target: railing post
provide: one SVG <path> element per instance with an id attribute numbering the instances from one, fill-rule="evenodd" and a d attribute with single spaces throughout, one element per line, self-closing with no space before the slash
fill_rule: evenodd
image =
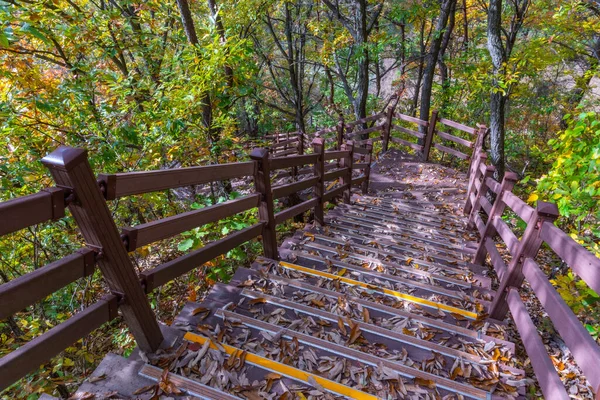
<path id="1" fill-rule="evenodd" d="M 518 179 L 518 175 L 510 171 L 505 173 L 504 177 L 501 183 L 501 189 L 499 194 L 498 194 L 490 212 L 485 228 L 484 233 L 481 238 L 475 255 L 473 261 L 474 264 L 482 265 L 485 259 L 486 254 L 485 243 L 486 238 L 494 236 L 497 232 L 493 226 L 493 220 L 496 218 L 501 218 L 506 205 L 502 199 L 504 192 L 511 192 Z"/>
<path id="2" fill-rule="evenodd" d="M 468 186 L 466 196 L 466 201 L 465 206 L 463 210 L 465 215 L 469 215 L 474 204 L 471 204 L 470 197 L 471 193 L 475 190 L 475 182 L 479 180 L 481 177 L 480 165 L 485 165 L 487 158 L 487 154 L 483 153 L 479 153 L 475 162 L 476 169 L 471 177 L 468 182 Z"/>
<path id="3" fill-rule="evenodd" d="M 313 153 L 319 155 L 314 165 L 314 174 L 317 180 L 313 189 L 313 195 L 317 200 L 317 204 L 315 205 L 314 216 L 315 222 L 322 226 L 324 225 L 323 196 L 325 191 L 324 186 L 324 138 L 316 138 L 312 141 Z"/>
<path id="4" fill-rule="evenodd" d="M 467 175 L 467 179 L 471 178 L 476 171 L 478 159 L 477 160 L 478 154 L 482 152 L 483 145 L 483 141 L 486 133 L 488 129 L 485 125 L 478 125 L 477 135 L 473 150 Z"/>
<path id="5" fill-rule="evenodd" d="M 298 131 L 298 145 L 297 150 L 299 155 L 303 155 L 304 153 L 304 132 L 300 131 Z"/>
<path id="6" fill-rule="evenodd" d="M 389 140 L 392 126 L 392 122 L 394 111 L 394 107 L 388 107 L 387 111 L 385 128 L 383 139 L 383 152 L 387 152 L 388 150 L 389 144 Z"/>
<path id="7" fill-rule="evenodd" d="M 345 127 L 345 122 L 343 116 L 344 115 L 340 115 L 337 127 L 337 147 L 338 151 L 342 147 L 344 139 Z"/>
<path id="8" fill-rule="evenodd" d="M 438 111 L 434 110 L 431 114 L 430 121 L 429 119 L 428 127 L 424 141 L 423 154 L 422 156 L 423 162 L 427 162 L 429 159 L 430 150 L 432 145 L 433 139 L 438 118 Z"/>
<path id="9" fill-rule="evenodd" d="M 366 145 L 367 153 L 365 157 L 366 166 L 364 170 L 365 179 L 363 183 L 362 184 L 362 194 L 367 194 L 369 189 L 370 174 L 372 158 L 373 150 L 373 144 L 371 140 L 368 140 Z"/>
<path id="10" fill-rule="evenodd" d="M 347 187 L 343 194 L 343 202 L 349 205 L 351 197 L 352 177 L 353 159 L 354 145 L 354 141 L 349 141 L 342 145 L 342 151 L 349 151 L 349 155 L 341 159 L 341 168 L 348 168 L 347 172 L 341 179 L 342 185 L 347 185 Z"/>
<path id="11" fill-rule="evenodd" d="M 163 340 L 162 333 L 118 231 L 115 223 L 88 161 L 86 150 L 62 146 L 41 160 L 49 170 L 58 186 L 70 188 L 74 191 L 75 200 L 68 206 L 88 246 L 97 249 L 101 254 L 98 260 L 99 267 L 110 290 L 120 298 L 121 303 L 120 308 L 126 322 L 140 349 L 146 352 L 152 352 L 158 349 Z"/>
<path id="12" fill-rule="evenodd" d="M 526 259 L 531 258 L 535 258 L 543 242 L 540 236 L 541 228 L 545 221 L 554 222 L 559 216 L 559 212 L 556 204 L 539 201 L 534 213 L 527 223 L 527 227 L 519 244 L 518 248 L 501 280 L 500 285 L 495 298 L 490 308 L 490 317 L 500 320 L 504 319 L 509 309 L 506 299 L 508 289 L 512 287 L 519 289 L 524 279 L 522 268 Z"/>
<path id="13" fill-rule="evenodd" d="M 491 178 L 495 171 L 495 166 L 486 166 L 485 173 L 481 174 L 481 171 L 477 171 L 477 176 L 476 181 L 481 176 L 482 180 L 480 188 L 473 203 L 470 202 L 470 195 L 465 206 L 465 214 L 469 213 L 469 218 L 467 226 L 467 230 L 473 230 L 475 227 L 475 217 L 481 209 L 480 198 L 486 196 L 488 191 L 488 187 L 486 181 L 487 177 Z M 466 211 L 469 209 L 469 212 Z"/>
<path id="14" fill-rule="evenodd" d="M 254 177 L 255 191 L 261 194 L 261 197 L 258 209 L 260 221 L 263 223 L 262 235 L 263 249 L 265 257 L 276 260 L 279 258 L 276 236 L 276 226 L 274 214 L 274 204 L 271 187 L 270 176 L 270 165 L 269 154 L 266 149 L 256 148 L 251 151 L 250 158 L 257 162 L 257 167 Z"/>

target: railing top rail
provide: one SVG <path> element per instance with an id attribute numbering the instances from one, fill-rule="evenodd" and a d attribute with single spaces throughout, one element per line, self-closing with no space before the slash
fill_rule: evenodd
<path id="1" fill-rule="evenodd" d="M 112 200 L 121 197 L 188 186 L 210 183 L 215 181 L 246 177 L 254 175 L 256 170 L 256 164 L 253 160 L 248 162 L 242 162 L 191 167 L 150 171 L 144 171 L 108 174 L 99 174 L 98 179 L 104 187 L 106 200 Z"/>
<path id="2" fill-rule="evenodd" d="M 65 200 L 68 191 L 64 189 L 55 187 L 40 190 L 38 193 L 16 198 L 0 203 L 0 220 L 3 222 L 0 225 L 0 236 L 8 234 L 30 226 L 64 217 L 66 205 Z"/>

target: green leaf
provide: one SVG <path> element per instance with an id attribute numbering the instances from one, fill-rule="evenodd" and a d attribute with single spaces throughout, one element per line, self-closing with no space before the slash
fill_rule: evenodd
<path id="1" fill-rule="evenodd" d="M 32 26 L 28 23 L 24 23 L 21 27 L 21 32 L 27 33 L 42 41 L 47 44 L 49 44 L 50 40 L 41 32 L 37 29 Z"/>
<path id="2" fill-rule="evenodd" d="M 0 32 L 0 46 L 5 47 L 9 47 L 9 42 L 7 37 L 1 29 Z"/>
<path id="3" fill-rule="evenodd" d="M 178 244 L 178 250 L 182 251 L 186 251 L 193 247 L 194 242 L 193 239 L 186 239 Z"/>

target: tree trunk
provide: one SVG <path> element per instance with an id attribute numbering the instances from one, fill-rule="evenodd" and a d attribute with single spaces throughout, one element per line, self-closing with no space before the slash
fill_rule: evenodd
<path id="1" fill-rule="evenodd" d="M 488 11 L 488 50 L 490 54 L 493 66 L 493 84 L 490 102 L 490 121 L 491 159 L 493 164 L 496 168 L 495 178 L 500 181 L 504 175 L 505 167 L 504 138 L 505 138 L 504 121 L 506 100 L 505 93 L 499 86 L 499 80 L 502 75 L 506 56 L 502 41 L 501 34 L 502 0 L 490 0 Z"/>
<path id="2" fill-rule="evenodd" d="M 444 38 L 444 31 L 447 26 L 450 13 L 456 0 L 444 0 L 442 4 L 436 27 L 427 57 L 427 62 L 425 67 L 421 92 L 420 119 L 425 120 L 429 120 L 433 81 L 434 79 L 435 69 L 441 49 L 442 41 Z M 421 133 L 425 133 L 424 127 L 420 127 Z"/>

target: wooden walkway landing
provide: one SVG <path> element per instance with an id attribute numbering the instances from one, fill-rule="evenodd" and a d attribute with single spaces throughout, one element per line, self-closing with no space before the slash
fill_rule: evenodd
<path id="1" fill-rule="evenodd" d="M 306 399 L 353 398 L 359 399 L 434 398 L 452 399 L 467 398 L 478 399 L 524 397 L 523 372 L 511 365 L 514 344 L 506 341 L 504 323 L 487 319 L 484 313 L 494 295 L 484 267 L 469 264 L 476 244 L 466 240 L 465 219 L 451 215 L 437 204 L 355 195 L 351 204 L 339 205 L 327 214 L 325 227 L 309 225 L 284 242 L 280 249 L 281 261 L 259 258 L 250 269 L 239 268 L 230 284 L 217 284 L 202 303 L 188 303 L 171 327 L 162 327 L 170 342 L 149 360 L 137 351 L 129 360 L 111 354 L 105 359 L 78 394 L 95 393 L 98 398 L 111 392 L 123 398 L 151 398 L 158 387 L 175 397 L 188 395 L 208 399 L 249 398 Z"/>

